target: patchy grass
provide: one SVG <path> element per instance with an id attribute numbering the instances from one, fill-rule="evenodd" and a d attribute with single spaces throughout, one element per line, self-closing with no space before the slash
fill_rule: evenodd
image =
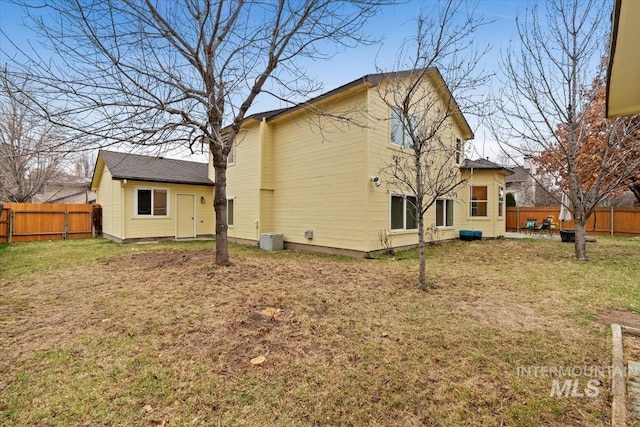
<path id="1" fill-rule="evenodd" d="M 428 293 L 417 291 L 416 252 L 407 252 L 396 258 L 364 260 L 287 251 L 274 254 L 247 247 L 231 246 L 232 267 L 215 267 L 212 241 L 121 246 L 99 239 L 0 246 L 0 425 L 417 425 L 531 425 L 599 425 L 608 423 L 610 378 L 603 378 L 598 397 L 551 397 L 552 378 L 518 373 L 519 366 L 607 366 L 610 362 L 610 338 L 607 326 L 597 322 L 599 315 L 617 310 L 640 313 L 640 243 L 637 239 L 601 239 L 588 247 L 589 263 L 572 261 L 573 246 L 549 240 L 508 240 L 448 243 L 428 249 L 429 276 L 438 287 Z M 256 356 L 265 356 L 262 365 L 250 363 Z M 588 378 L 578 378 L 583 388 Z"/>

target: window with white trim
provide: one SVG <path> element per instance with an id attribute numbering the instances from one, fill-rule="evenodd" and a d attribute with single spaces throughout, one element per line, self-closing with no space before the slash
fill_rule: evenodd
<path id="1" fill-rule="evenodd" d="M 488 186 L 471 186 L 470 191 L 470 197 L 471 201 L 470 206 L 470 216 L 475 217 L 484 217 L 488 216 Z"/>
<path id="2" fill-rule="evenodd" d="M 165 217 L 169 215 L 169 189 L 137 188 L 134 191 L 134 216 L 153 217 Z"/>
<path id="3" fill-rule="evenodd" d="M 498 190 L 498 216 L 503 218 L 504 214 L 504 187 L 499 185 Z"/>
<path id="4" fill-rule="evenodd" d="M 415 196 L 397 195 L 391 195 L 390 204 L 390 226 L 391 230 L 413 230 L 417 229 L 417 221 L 418 217 L 417 200 Z"/>
<path id="5" fill-rule="evenodd" d="M 437 199 L 436 202 L 436 227 L 454 227 L 454 199 Z"/>
<path id="6" fill-rule="evenodd" d="M 418 122 L 417 116 L 409 114 L 407 114 L 399 108 L 395 107 L 391 107 L 391 144 L 403 147 L 412 147 L 413 143 L 409 130 L 411 128 L 415 132 L 417 132 Z"/>
<path id="7" fill-rule="evenodd" d="M 234 224 L 234 206 L 235 208 L 234 198 L 230 198 L 228 199 L 227 200 L 227 225 L 229 226 L 233 226 Z"/>

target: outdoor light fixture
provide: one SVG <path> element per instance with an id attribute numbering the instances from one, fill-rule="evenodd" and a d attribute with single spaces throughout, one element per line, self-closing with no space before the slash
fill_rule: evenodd
<path id="1" fill-rule="evenodd" d="M 201 204 L 205 204 L 205 197 L 203 196 L 201 196 L 200 201 Z"/>
<path id="2" fill-rule="evenodd" d="M 379 177 L 377 176 L 373 176 L 370 178 L 373 183 L 374 183 L 375 187 L 379 187 L 381 186 L 381 182 Z"/>

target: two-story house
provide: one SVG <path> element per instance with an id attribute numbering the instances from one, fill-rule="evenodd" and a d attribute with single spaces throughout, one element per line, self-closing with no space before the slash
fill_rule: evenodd
<path id="1" fill-rule="evenodd" d="M 365 255 L 382 249 L 381 234 L 388 236 L 392 246 L 397 248 L 410 247 L 417 243 L 417 226 L 410 192 L 388 186 L 381 172 L 399 150 L 406 150 L 393 134 L 394 122 L 393 108 L 381 99 L 383 92 L 380 88 L 391 79 L 403 79 L 403 72 L 364 76 L 294 107 L 254 114 L 246 118 L 231 153 L 227 168 L 228 236 L 233 241 L 255 244 L 263 233 L 282 233 L 286 247 L 360 255 Z M 457 173 L 468 180 L 455 193 L 440 200 L 426 214 L 425 225 L 430 228 L 430 237 L 436 239 L 455 239 L 462 228 L 482 231 L 484 237 L 503 237 L 505 230 L 505 178 L 511 171 L 486 160 L 469 161 L 464 159 L 464 143 L 473 137 L 472 131 L 460 112 L 449 117 L 449 135 L 444 137 L 461 153 L 455 157 Z M 444 99 L 451 96 L 437 69 L 430 69 L 428 78 L 421 84 L 431 84 L 439 87 L 434 92 Z M 209 164 L 209 178 L 213 180 L 214 170 L 211 158 Z"/>

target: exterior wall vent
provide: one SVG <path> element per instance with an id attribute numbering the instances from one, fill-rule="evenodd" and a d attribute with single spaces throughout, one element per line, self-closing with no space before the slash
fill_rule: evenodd
<path id="1" fill-rule="evenodd" d="M 306 230 L 304 233 L 304 237 L 307 239 L 313 239 L 313 230 Z"/>

